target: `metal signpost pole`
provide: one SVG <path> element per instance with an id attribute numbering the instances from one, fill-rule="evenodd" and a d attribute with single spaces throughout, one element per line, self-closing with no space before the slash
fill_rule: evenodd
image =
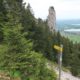
<path id="1" fill-rule="evenodd" d="M 59 80 L 61 80 L 61 72 L 62 60 L 62 50 L 60 50 L 60 53 L 58 54 L 58 58 L 59 70 Z M 63 48 L 63 45 L 60 45 L 61 49 L 64 49 Z"/>
<path id="2" fill-rule="evenodd" d="M 58 52 L 59 50 L 58 59 L 58 63 L 59 67 L 58 65 L 59 69 L 59 75 L 58 80 L 61 80 L 61 72 L 62 60 L 62 55 L 63 49 L 63 45 L 61 44 L 60 46 L 56 45 L 54 45 L 54 50 L 55 48 Z"/>

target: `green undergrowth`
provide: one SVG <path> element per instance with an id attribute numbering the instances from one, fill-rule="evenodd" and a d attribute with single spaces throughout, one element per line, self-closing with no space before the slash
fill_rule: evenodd
<path id="1" fill-rule="evenodd" d="M 48 65 L 52 68 L 52 70 L 56 68 L 57 66 L 57 69 L 59 65 L 55 62 L 48 60 L 46 60 Z M 70 69 L 66 67 L 62 66 L 62 70 L 66 72 L 70 72 Z"/>

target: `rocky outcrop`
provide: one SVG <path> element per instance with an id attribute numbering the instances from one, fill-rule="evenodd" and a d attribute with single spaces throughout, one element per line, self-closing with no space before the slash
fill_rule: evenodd
<path id="1" fill-rule="evenodd" d="M 50 29 L 50 31 L 54 32 L 53 31 L 55 30 L 56 26 L 56 13 L 54 7 L 50 7 L 49 10 L 48 21 L 48 25 Z"/>

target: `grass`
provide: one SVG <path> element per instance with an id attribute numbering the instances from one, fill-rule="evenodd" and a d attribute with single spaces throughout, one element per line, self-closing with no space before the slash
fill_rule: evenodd
<path id="1" fill-rule="evenodd" d="M 72 41 L 74 42 L 72 43 L 77 43 L 75 42 L 80 43 L 80 35 L 74 34 L 70 34 L 62 32 L 61 34 L 66 37 L 70 39 Z"/>
<path id="2" fill-rule="evenodd" d="M 78 35 L 71 34 L 66 36 L 68 37 L 68 38 L 75 43 L 75 42 L 80 43 L 80 36 Z"/>

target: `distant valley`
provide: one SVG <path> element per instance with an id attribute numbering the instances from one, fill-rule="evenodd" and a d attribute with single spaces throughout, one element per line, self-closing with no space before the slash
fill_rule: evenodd
<path id="1" fill-rule="evenodd" d="M 80 43 L 80 20 L 59 20 L 61 21 L 57 21 L 57 30 L 61 32 L 60 33 L 64 36 L 68 37 L 69 39 L 75 43 L 75 42 Z"/>

